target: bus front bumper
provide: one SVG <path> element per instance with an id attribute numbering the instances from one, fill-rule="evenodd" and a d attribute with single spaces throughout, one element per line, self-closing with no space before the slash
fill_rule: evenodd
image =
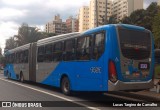
<path id="1" fill-rule="evenodd" d="M 142 90 L 149 89 L 154 87 L 154 84 L 152 80 L 151 80 L 144 82 L 123 82 L 118 80 L 116 83 L 112 83 L 111 81 L 108 81 L 108 91 L 129 91 Z"/>

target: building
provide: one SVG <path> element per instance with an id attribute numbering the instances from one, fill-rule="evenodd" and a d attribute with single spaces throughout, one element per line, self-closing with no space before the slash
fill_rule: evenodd
<path id="1" fill-rule="evenodd" d="M 111 12 L 113 11 L 111 11 L 112 7 L 112 2 L 111 0 L 92 0 L 90 1 L 89 12 L 89 22 L 90 20 L 89 25 L 89 27 L 90 29 L 101 25 L 104 25 L 106 20 L 108 20 L 112 14 Z M 107 1 L 107 5 L 106 6 L 106 1 Z M 107 14 L 106 12 L 107 10 Z M 98 17 L 98 21 L 97 19 Z"/>
<path id="2" fill-rule="evenodd" d="M 113 1 L 112 10 L 112 14 L 116 16 L 116 20 L 118 21 L 122 19 L 122 18 L 126 16 L 130 16 L 130 14 L 134 11 L 138 9 L 143 9 L 143 0 L 115 0 Z"/>
<path id="3" fill-rule="evenodd" d="M 98 26 L 103 25 L 107 23 L 106 21 L 112 16 L 115 16 L 116 21 L 119 21 L 123 19 L 124 17 L 129 16 L 134 11 L 138 9 L 143 9 L 143 0 L 90 0 L 90 5 L 88 6 L 84 6 L 80 8 L 79 15 L 79 32 L 82 32 L 88 29 L 90 29 Z"/>
<path id="4" fill-rule="evenodd" d="M 107 0 L 107 15 L 105 15 L 106 13 L 106 0 L 91 0 L 90 3 L 90 5 L 88 6 L 84 6 L 80 8 L 79 15 L 79 32 L 82 32 L 88 29 L 90 29 L 98 26 L 103 25 L 106 19 L 105 20 L 105 16 L 106 16 L 108 20 L 109 18 L 112 14 L 111 12 L 113 11 L 111 11 L 112 7 L 112 2 L 111 0 Z M 97 6 L 96 4 L 97 2 Z M 98 21 L 97 19 L 98 17 Z"/>
<path id="5" fill-rule="evenodd" d="M 54 20 L 47 23 L 46 26 L 46 32 L 49 33 L 54 33 L 58 35 L 59 34 L 63 34 L 67 33 L 66 23 L 61 21 L 63 20 L 60 18 L 60 15 L 56 15 L 54 18 Z"/>
<path id="6" fill-rule="evenodd" d="M 160 0 L 158 0 L 158 4 L 160 7 Z"/>
<path id="7" fill-rule="evenodd" d="M 79 24 L 78 19 L 74 18 L 71 16 L 67 19 L 66 20 L 67 33 L 76 32 L 78 32 Z"/>
<path id="8" fill-rule="evenodd" d="M 79 13 L 79 32 L 82 32 L 88 29 L 89 29 L 89 6 L 84 6 L 80 8 Z"/>

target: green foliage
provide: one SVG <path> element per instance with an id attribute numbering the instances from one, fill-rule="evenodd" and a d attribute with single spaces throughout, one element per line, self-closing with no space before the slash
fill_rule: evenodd
<path id="1" fill-rule="evenodd" d="M 160 65 L 158 66 L 156 66 L 155 69 L 155 78 L 160 78 Z"/>
<path id="2" fill-rule="evenodd" d="M 160 48 L 160 7 L 156 4 L 158 3 L 154 2 L 153 3 L 152 2 L 146 10 L 142 9 L 141 10 L 137 10 L 131 13 L 132 14 L 128 17 L 123 18 L 121 22 L 126 24 L 130 24 L 144 27 L 149 30 L 153 32 L 155 41 L 155 44 L 157 48 Z"/>
<path id="3" fill-rule="evenodd" d="M 142 21 L 145 14 L 145 10 L 143 9 L 139 9 L 141 10 L 137 10 L 131 13 L 132 14 L 128 17 L 123 18 L 121 22 L 127 24 L 139 25 L 143 24 L 140 22 Z"/>
<path id="4" fill-rule="evenodd" d="M 110 17 L 108 21 L 107 20 L 108 24 L 116 24 L 117 23 L 116 18 L 116 17 L 117 16 L 113 15 L 111 16 Z"/>
<path id="5" fill-rule="evenodd" d="M 5 65 L 5 57 L 1 55 L 0 56 L 0 65 L 6 66 Z"/>
<path id="6" fill-rule="evenodd" d="M 55 33 L 47 33 L 47 37 L 57 36 L 56 35 Z"/>
<path id="7" fill-rule="evenodd" d="M 17 43 L 15 41 L 14 37 L 9 37 L 11 38 L 7 39 L 5 44 L 6 46 L 5 45 L 5 50 L 9 49 L 13 49 L 13 48 L 17 47 Z"/>
<path id="8" fill-rule="evenodd" d="M 43 36 L 43 38 L 48 38 L 49 37 L 56 36 L 56 34 L 55 33 L 51 33 L 43 32 L 41 33 Z"/>
<path id="9" fill-rule="evenodd" d="M 158 12 L 158 13 L 154 18 L 152 27 L 154 36 L 155 44 L 157 48 L 160 48 L 160 12 Z"/>
<path id="10" fill-rule="evenodd" d="M 10 38 L 6 40 L 6 45 L 5 50 L 10 49 L 12 49 L 18 46 L 25 45 L 25 44 L 35 42 L 40 39 L 45 38 L 43 33 L 42 32 L 38 32 L 40 31 L 35 27 L 32 27 L 28 26 L 28 24 L 23 23 L 21 26 L 20 28 L 19 26 L 18 35 L 14 35 L 14 37 L 10 37 Z"/>
<path id="11" fill-rule="evenodd" d="M 143 9 L 137 10 L 131 13 L 132 14 L 128 17 L 123 18 L 121 22 L 127 24 L 129 24 L 141 26 L 146 28 L 147 29 L 152 31 L 152 25 L 154 17 L 158 12 L 159 7 L 158 7 L 156 2 L 152 2 L 154 3 L 151 3 L 149 7 L 145 10 Z"/>
<path id="12" fill-rule="evenodd" d="M 18 47 L 19 46 L 29 43 L 35 42 L 43 37 L 42 36 L 42 35 L 39 31 L 38 33 L 38 29 L 35 27 L 29 27 L 28 24 L 24 24 L 24 22 L 20 28 L 19 26 L 18 35 L 15 36 Z"/>

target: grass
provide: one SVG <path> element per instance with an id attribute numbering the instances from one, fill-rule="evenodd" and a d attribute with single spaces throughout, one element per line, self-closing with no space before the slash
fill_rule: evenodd
<path id="1" fill-rule="evenodd" d="M 160 65 L 156 65 L 158 66 L 155 66 L 155 78 L 160 78 Z"/>

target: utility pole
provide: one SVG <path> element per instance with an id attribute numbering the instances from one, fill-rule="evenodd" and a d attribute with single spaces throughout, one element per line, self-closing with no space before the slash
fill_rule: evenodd
<path id="1" fill-rule="evenodd" d="M 104 25 L 107 24 L 107 6 L 108 8 L 107 3 L 108 3 L 107 0 L 106 1 L 106 7 L 105 12 L 105 16 L 104 21 L 105 19 L 104 24 Z"/>
<path id="2" fill-rule="evenodd" d="M 98 2 L 99 1 L 95 0 L 96 6 L 96 27 L 98 27 Z"/>

